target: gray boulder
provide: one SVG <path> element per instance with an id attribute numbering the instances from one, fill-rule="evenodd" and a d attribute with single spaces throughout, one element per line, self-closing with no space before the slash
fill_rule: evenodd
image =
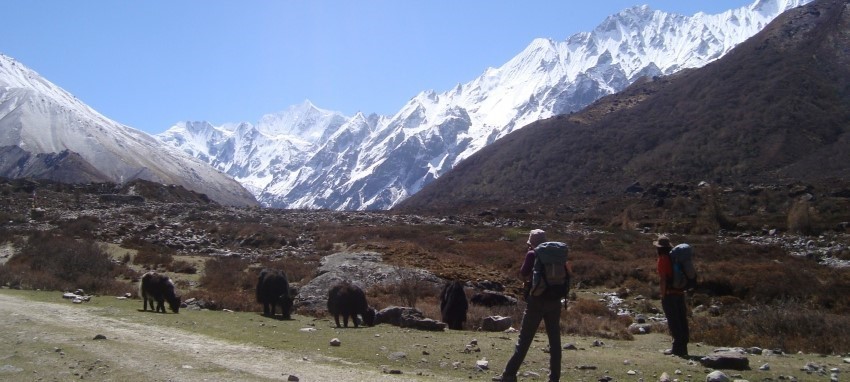
<path id="1" fill-rule="evenodd" d="M 700 363 L 704 366 L 709 368 L 718 369 L 745 370 L 749 370 L 749 360 L 746 355 L 739 352 L 723 351 L 708 355 L 700 359 Z"/>
<path id="2" fill-rule="evenodd" d="M 504 331 L 511 327 L 512 323 L 512 317 L 496 316 L 489 316 L 482 319 L 481 328 L 484 331 L 489 331 L 493 332 L 500 331 Z"/>
<path id="3" fill-rule="evenodd" d="M 411 328 L 419 330 L 434 331 L 443 331 L 447 326 L 445 323 L 428 318 L 426 318 L 422 312 L 414 308 L 408 307 L 390 306 L 376 313 L 375 324 L 384 323 L 405 328 Z"/>
<path id="4" fill-rule="evenodd" d="M 707 375 L 705 381 L 708 382 L 729 382 L 731 381 L 729 377 L 724 373 L 721 371 L 717 370 L 712 372 Z"/>

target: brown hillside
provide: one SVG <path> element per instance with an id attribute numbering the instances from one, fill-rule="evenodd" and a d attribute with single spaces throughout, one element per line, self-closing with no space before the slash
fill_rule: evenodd
<path id="1" fill-rule="evenodd" d="M 719 60 L 700 69 L 683 72 L 670 77 L 646 79 L 617 94 L 602 99 L 580 112 L 539 121 L 515 132 L 480 151 L 400 205 L 398 210 L 421 210 L 500 207 L 586 205 L 591 201 L 600 202 L 622 196 L 630 184 L 693 183 L 704 181 L 719 185 L 807 183 L 823 190 L 845 188 L 850 174 L 850 34 L 850 11 L 847 0 L 820 0 L 783 14 L 761 32 Z"/>

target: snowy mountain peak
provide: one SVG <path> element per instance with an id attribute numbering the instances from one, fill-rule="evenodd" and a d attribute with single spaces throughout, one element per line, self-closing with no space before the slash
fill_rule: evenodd
<path id="1" fill-rule="evenodd" d="M 75 158 L 73 171 L 82 171 L 90 174 L 96 172 L 98 179 L 121 183 L 137 179 L 144 179 L 160 183 L 180 185 L 197 192 L 206 194 L 212 199 L 224 204 L 243 205 L 256 205 L 256 200 L 240 184 L 216 171 L 206 163 L 169 146 L 165 146 L 149 135 L 111 120 L 98 113 L 62 89 L 8 56 L 0 55 L 0 141 L 0 147 L 15 147 L 17 151 L 5 150 L 15 155 L 48 156 L 59 153 Z M 30 176 L 19 163 L 0 157 L 0 174 L 7 177 Z M 51 179 L 62 174 L 51 173 L 49 168 L 36 176 Z M 187 128 L 185 136 L 191 136 Z"/>
<path id="2" fill-rule="evenodd" d="M 321 109 L 312 104 L 309 100 L 305 100 L 303 103 L 289 107 L 281 112 L 265 115 L 261 117 L 257 125 L 257 129 L 264 134 L 272 136 L 285 135 L 305 140 L 311 143 L 317 143 L 327 131 L 334 130 L 345 121 L 346 117 L 339 113 Z"/>
<path id="3" fill-rule="evenodd" d="M 389 208 L 448 171 L 459 162 L 498 139 L 536 120 L 580 109 L 601 97 L 623 89 L 641 77 L 671 74 L 682 69 L 699 67 L 719 58 L 761 29 L 782 11 L 809 2 L 805 0 L 758 0 L 750 6 L 715 14 L 676 15 L 640 6 L 631 7 L 606 18 L 593 30 L 576 34 L 562 41 L 545 38 L 536 38 L 516 56 L 500 67 L 486 68 L 480 76 L 444 92 L 428 90 L 415 95 L 396 113 L 390 117 L 359 114 L 352 118 L 319 109 L 308 102 L 262 118 L 258 125 L 261 135 L 253 138 L 228 138 L 225 143 L 211 143 L 206 149 L 208 161 L 248 186 L 263 204 L 276 207 L 348 209 L 382 209 Z M 171 139 L 171 143 L 188 152 L 202 152 L 187 143 L 191 139 Z"/>

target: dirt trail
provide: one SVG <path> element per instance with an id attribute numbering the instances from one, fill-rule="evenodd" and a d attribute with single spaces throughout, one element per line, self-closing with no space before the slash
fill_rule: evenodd
<path id="1" fill-rule="evenodd" d="M 0 380 L 48 380 L 83 379 L 131 381 L 241 381 L 286 380 L 290 374 L 298 377 L 300 381 L 402 381 L 411 379 L 358 368 L 314 363 L 290 352 L 228 342 L 173 328 L 127 322 L 97 315 L 74 306 L 32 301 L 0 294 L 0 342 L 11 345 L 0 351 Z M 105 335 L 107 340 L 93 340 L 96 334 Z"/>

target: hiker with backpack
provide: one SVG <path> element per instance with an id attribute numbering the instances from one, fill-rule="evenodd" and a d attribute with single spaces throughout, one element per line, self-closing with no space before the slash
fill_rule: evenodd
<path id="1" fill-rule="evenodd" d="M 541 321 L 544 322 L 549 343 L 550 365 L 549 381 L 559 381 L 561 368 L 561 338 L 560 319 L 562 306 L 566 304 L 571 272 L 571 266 L 567 260 L 568 246 L 563 242 L 547 242 L 545 232 L 539 229 L 530 231 L 527 243 L 528 248 L 519 274 L 527 285 L 526 300 L 527 304 L 523 316 L 520 331 L 514 353 L 506 365 L 502 375 L 494 380 L 505 381 L 516 381 L 519 368 L 527 353 Z"/>
<path id="2" fill-rule="evenodd" d="M 660 290 L 662 307 L 667 320 L 668 328 L 672 337 L 672 349 L 665 350 L 665 354 L 672 354 L 684 358 L 688 357 L 689 328 L 687 318 L 686 290 L 694 288 L 696 281 L 696 273 L 693 267 L 692 256 L 692 248 L 687 244 L 680 244 L 674 247 L 667 236 L 660 235 L 653 243 L 657 251 L 657 270 L 660 280 Z"/>

